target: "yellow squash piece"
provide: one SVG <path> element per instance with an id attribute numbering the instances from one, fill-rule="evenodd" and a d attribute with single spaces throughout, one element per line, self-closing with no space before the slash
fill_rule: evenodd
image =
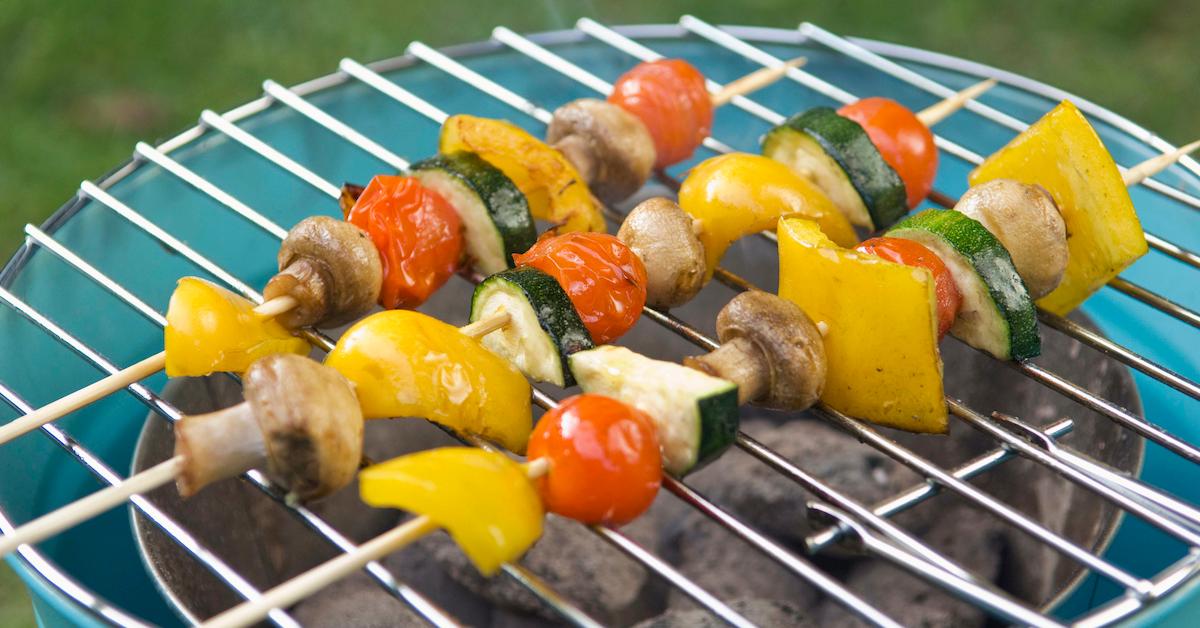
<path id="1" fill-rule="evenodd" d="M 308 354 L 310 349 L 307 342 L 293 335 L 273 319 L 264 319 L 253 312 L 255 304 L 241 296 L 199 278 L 185 277 L 180 279 L 169 303 L 164 334 L 165 366 L 168 377 L 207 375 L 216 372 L 244 372 L 253 362 L 267 355 L 282 353 Z"/>
<path id="2" fill-rule="evenodd" d="M 579 231 L 606 232 L 606 226 L 603 216 L 584 180 L 564 155 L 510 122 L 464 115 L 454 115 L 444 122 L 440 136 L 439 153 L 448 154 L 459 151 L 473 152 L 505 174 L 525 196 L 534 218 L 551 222 L 557 225 L 554 232 L 561 233 Z"/>
<path id="3" fill-rule="evenodd" d="M 945 433 L 948 429 L 942 379 L 942 366 L 937 343 L 937 318 L 933 275 L 926 269 L 898 264 L 837 246 L 811 220 L 788 218 L 779 221 L 780 295 L 800 306 L 824 334 L 827 363 L 827 378 L 821 401 L 850 416 L 913 432 Z"/>
<path id="4" fill-rule="evenodd" d="M 705 248 L 707 279 L 711 276 L 728 247 L 741 237 L 765 230 L 774 230 L 779 217 L 793 215 L 814 220 L 831 240 L 843 246 L 853 246 L 858 240 L 850 223 L 831 201 L 818 188 L 777 161 L 758 155 L 735 153 L 708 159 L 694 168 L 683 183 L 678 196 L 680 207 L 698 222 L 698 236 Z"/>
<path id="5" fill-rule="evenodd" d="M 453 326 L 415 311 L 392 310 L 377 313 L 363 319 L 346 331 L 326 360 L 326 364 L 336 369 L 354 384 L 366 419 L 419 416 L 462 433 L 476 434 L 496 442 L 510 451 L 524 453 L 532 427 L 530 384 L 517 369 Z"/>
<path id="6" fill-rule="evenodd" d="M 1065 222 L 1069 255 L 1067 267 L 1061 283 L 1054 291 L 1038 300 L 1038 305 L 1055 314 L 1064 315 L 1078 306 L 1097 290 L 1148 251 L 1147 242 L 1119 169 L 1090 124 L 1071 102 L 1064 101 L 972 171 L 969 180 L 971 186 L 1002 178 L 1042 186 L 1052 195 Z"/>
<path id="7" fill-rule="evenodd" d="M 494 574 L 502 564 L 517 560 L 541 536 L 544 511 L 538 494 L 521 465 L 499 453 L 470 448 L 451 447 L 431 450 L 398 458 L 364 469 L 358 477 L 362 501 L 373 507 L 393 507 L 429 517 L 436 524 L 446 529 L 480 572 L 487 576 Z"/>

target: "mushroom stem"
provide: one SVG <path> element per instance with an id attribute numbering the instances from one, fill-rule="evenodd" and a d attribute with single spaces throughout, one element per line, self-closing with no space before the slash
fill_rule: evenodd
<path id="1" fill-rule="evenodd" d="M 262 432 L 251 406 L 247 401 L 235 406 L 205 414 L 188 416 L 176 425 L 176 455 L 186 460 L 177 479 L 177 486 L 181 495 L 186 498 L 213 482 L 235 476 L 249 469 L 263 466 L 268 458 Z"/>
<path id="2" fill-rule="evenodd" d="M 752 341 L 744 337 L 735 337 L 707 355 L 684 358 L 684 365 L 710 375 L 737 383 L 739 404 L 746 404 L 756 400 L 765 395 L 769 388 L 771 375 L 767 358 Z"/>

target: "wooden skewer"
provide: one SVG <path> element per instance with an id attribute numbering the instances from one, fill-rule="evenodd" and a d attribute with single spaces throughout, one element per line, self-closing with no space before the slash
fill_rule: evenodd
<path id="1" fill-rule="evenodd" d="M 989 90 L 997 84 L 997 79 L 987 79 L 968 87 L 945 99 L 917 113 L 917 117 L 925 126 L 930 127 L 945 119 L 964 106 L 969 101 Z"/>
<path id="2" fill-rule="evenodd" d="M 122 482 L 104 489 L 36 519 L 17 528 L 12 534 L 0 537 L 0 556 L 4 556 L 25 544 L 35 543 L 113 508 L 133 496 L 150 491 L 174 480 L 185 464 L 184 457 L 177 456 L 133 476 Z"/>
<path id="3" fill-rule="evenodd" d="M 0 537 L 0 558 L 22 545 L 37 542 L 119 505 L 132 496 L 150 491 L 176 479 L 186 463 L 184 456 L 176 456 L 169 460 L 128 478 L 119 484 L 114 485 L 53 511 L 17 528 L 12 534 Z M 91 389 L 107 382 L 107 378 L 57 401 L 6 426 L 5 430 L 20 422 L 25 422 L 11 431 L 24 427 L 30 430 L 52 419 L 37 413 L 52 410 L 52 406 L 77 408 L 90 402 L 79 399 L 95 395 Z M 477 338 L 508 325 L 511 320 L 510 313 L 502 313 L 480 320 L 460 328 L 465 335 Z M 159 353 L 111 377 L 137 369 L 136 374 L 160 370 L 163 353 Z M 541 475 L 546 461 L 534 461 Z M 139 375 L 129 382 L 137 381 L 146 375 Z M 37 425 L 28 426 L 38 421 Z"/>
<path id="4" fill-rule="evenodd" d="M 1173 150 L 1146 160 L 1126 170 L 1123 177 L 1126 187 L 1138 184 L 1149 177 L 1160 172 L 1183 157 L 1195 151 L 1200 149 L 1200 139 Z"/>
<path id="5" fill-rule="evenodd" d="M 363 568 L 366 564 L 396 551 L 437 529 L 437 525 L 425 516 L 419 516 L 363 544 L 353 551 L 345 553 L 263 593 L 261 597 L 249 600 L 206 621 L 201 625 L 210 628 L 231 628 L 249 625 L 265 617 L 272 609 L 287 607 L 325 587 Z M 535 459 L 524 466 L 529 479 L 535 479 L 545 474 L 549 466 L 546 459 Z"/>
<path id="6" fill-rule="evenodd" d="M 165 352 L 160 352 L 137 363 L 39 408 L 0 427 L 0 445 L 79 409 L 118 390 L 122 389 L 163 369 L 165 365 Z"/>
<path id="7" fill-rule="evenodd" d="M 747 94 L 767 86 L 781 79 L 789 69 L 800 67 L 806 63 L 806 57 L 799 57 L 776 66 L 762 68 L 728 83 L 718 92 L 711 96 L 711 101 L 714 108 L 725 105 L 736 96 Z"/>

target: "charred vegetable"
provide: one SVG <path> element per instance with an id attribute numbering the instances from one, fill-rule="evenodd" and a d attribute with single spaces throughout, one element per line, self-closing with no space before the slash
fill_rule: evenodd
<path id="1" fill-rule="evenodd" d="M 780 296 L 797 304 L 822 332 L 827 360 L 827 377 L 821 400 L 836 410 L 858 418 L 914 432 L 944 433 L 948 430 L 947 410 L 943 395 L 942 367 L 937 344 L 937 314 L 934 277 L 927 269 L 898 264 L 837 246 L 821 233 L 813 222 L 796 218 L 784 218 L 778 229 L 780 260 Z"/>
<path id="2" fill-rule="evenodd" d="M 642 202 L 630 212 L 623 222 L 617 235 L 643 262 L 647 273 L 647 304 L 653 307 L 667 309 L 687 303 L 703 288 L 706 276 L 704 247 L 697 235 L 694 220 L 670 199 L 653 198 Z"/>
<path id="3" fill-rule="evenodd" d="M 298 305 L 275 318 L 288 329 L 309 326 L 337 326 L 358 318 L 372 309 L 379 297 L 383 271 L 379 254 L 369 234 L 355 225 L 325 216 L 305 218 L 290 230 L 280 247 L 278 258 L 279 271 L 268 283 L 262 295 L 267 300 L 288 295 L 295 298 Z"/>
<path id="4" fill-rule="evenodd" d="M 186 416 L 176 425 L 176 454 L 185 458 L 185 466 L 176 482 L 181 495 L 188 497 L 208 484 L 265 464 L 268 470 L 289 492 L 302 499 L 311 499 L 330 494 L 352 481 L 359 467 L 363 438 L 363 417 L 352 386 L 337 371 L 300 356 L 283 354 L 265 357 L 255 362 L 243 376 L 245 402 L 235 407 L 206 414 Z"/>
<path id="5" fill-rule="evenodd" d="M 566 104 L 556 110 L 547 130 L 547 142 L 562 152 L 584 178 L 592 192 L 604 203 L 618 203 L 639 190 L 650 176 L 656 157 L 654 142 L 641 120 L 618 106 L 597 99 L 580 99 Z"/>
<path id="6" fill-rule="evenodd" d="M 1024 280 L 1032 298 L 1038 299 L 1052 292 L 1060 283 L 1067 266 L 1069 257 L 1065 225 L 1054 201 L 1043 188 L 1007 179 L 996 179 L 969 189 L 960 199 L 954 209 L 978 221 L 1002 243 L 1009 253 L 1018 272 Z"/>
<path id="7" fill-rule="evenodd" d="M 759 291 L 750 291 L 737 295 L 719 313 L 716 324 L 721 347 L 707 355 L 687 359 L 684 364 L 738 384 L 740 403 L 754 403 L 779 409 L 802 410 L 812 406 L 820 396 L 826 381 L 826 361 L 823 340 L 816 326 L 797 305 L 774 295 Z"/>
<path id="8" fill-rule="evenodd" d="M 202 376 L 217 372 L 243 372 L 261 357 L 278 353 L 308 354 L 310 348 L 307 342 L 294 336 L 274 319 L 265 319 L 254 312 L 255 305 L 247 299 L 199 278 L 185 277 L 180 279 L 169 303 L 164 334 L 165 366 L 168 377 Z"/>

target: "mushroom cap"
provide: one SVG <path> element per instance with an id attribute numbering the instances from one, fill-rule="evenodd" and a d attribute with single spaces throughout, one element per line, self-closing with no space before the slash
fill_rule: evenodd
<path id="1" fill-rule="evenodd" d="M 636 206 L 623 221 L 617 236 L 640 257 L 647 271 L 647 304 L 658 308 L 667 309 L 687 303 L 703 288 L 705 281 L 705 250 L 693 227 L 693 219 L 671 200 L 664 198 L 650 198 Z"/>
<path id="2" fill-rule="evenodd" d="M 1044 188 L 1008 179 L 996 179 L 970 188 L 955 205 L 956 210 L 978 221 L 994 235 L 1007 249 L 1019 274 L 1025 282 L 1031 297 L 1037 299 L 1053 291 L 1060 283 L 1066 268 L 1069 254 L 1066 239 L 1065 223 L 1052 197 Z"/>
<path id="3" fill-rule="evenodd" d="M 303 220 L 292 228 L 280 246 L 278 257 L 279 273 L 271 279 L 264 291 L 265 299 L 288 295 L 297 299 L 299 305 L 276 318 L 286 327 L 293 328 L 311 325 L 334 326 L 349 322 L 371 310 L 378 298 L 383 274 L 380 256 L 369 234 L 353 224 L 325 216 L 314 216 Z"/>
<path id="4" fill-rule="evenodd" d="M 555 111 L 547 131 L 547 142 L 562 151 L 585 179 L 591 191 L 602 201 L 609 204 L 620 202 L 635 193 L 648 180 L 656 158 L 653 140 L 645 126 L 638 118 L 616 105 L 598 99 L 579 99 L 563 105 Z"/>
<path id="5" fill-rule="evenodd" d="M 362 456 L 364 418 L 352 385 L 337 371 L 307 358 L 289 354 L 277 354 L 260 359 L 252 365 L 243 377 L 244 393 L 261 430 L 267 453 L 268 469 L 291 493 L 303 499 L 312 499 L 333 493 L 354 479 Z"/>
<path id="6" fill-rule="evenodd" d="M 756 403 L 774 408 L 796 410 L 808 408 L 816 402 L 823 390 L 826 372 L 826 360 L 823 338 L 815 325 L 797 305 L 774 294 L 753 290 L 736 295 L 719 313 L 716 323 L 719 340 L 724 343 L 740 338 L 751 342 L 765 358 L 769 367 L 770 381 L 766 392 Z"/>

